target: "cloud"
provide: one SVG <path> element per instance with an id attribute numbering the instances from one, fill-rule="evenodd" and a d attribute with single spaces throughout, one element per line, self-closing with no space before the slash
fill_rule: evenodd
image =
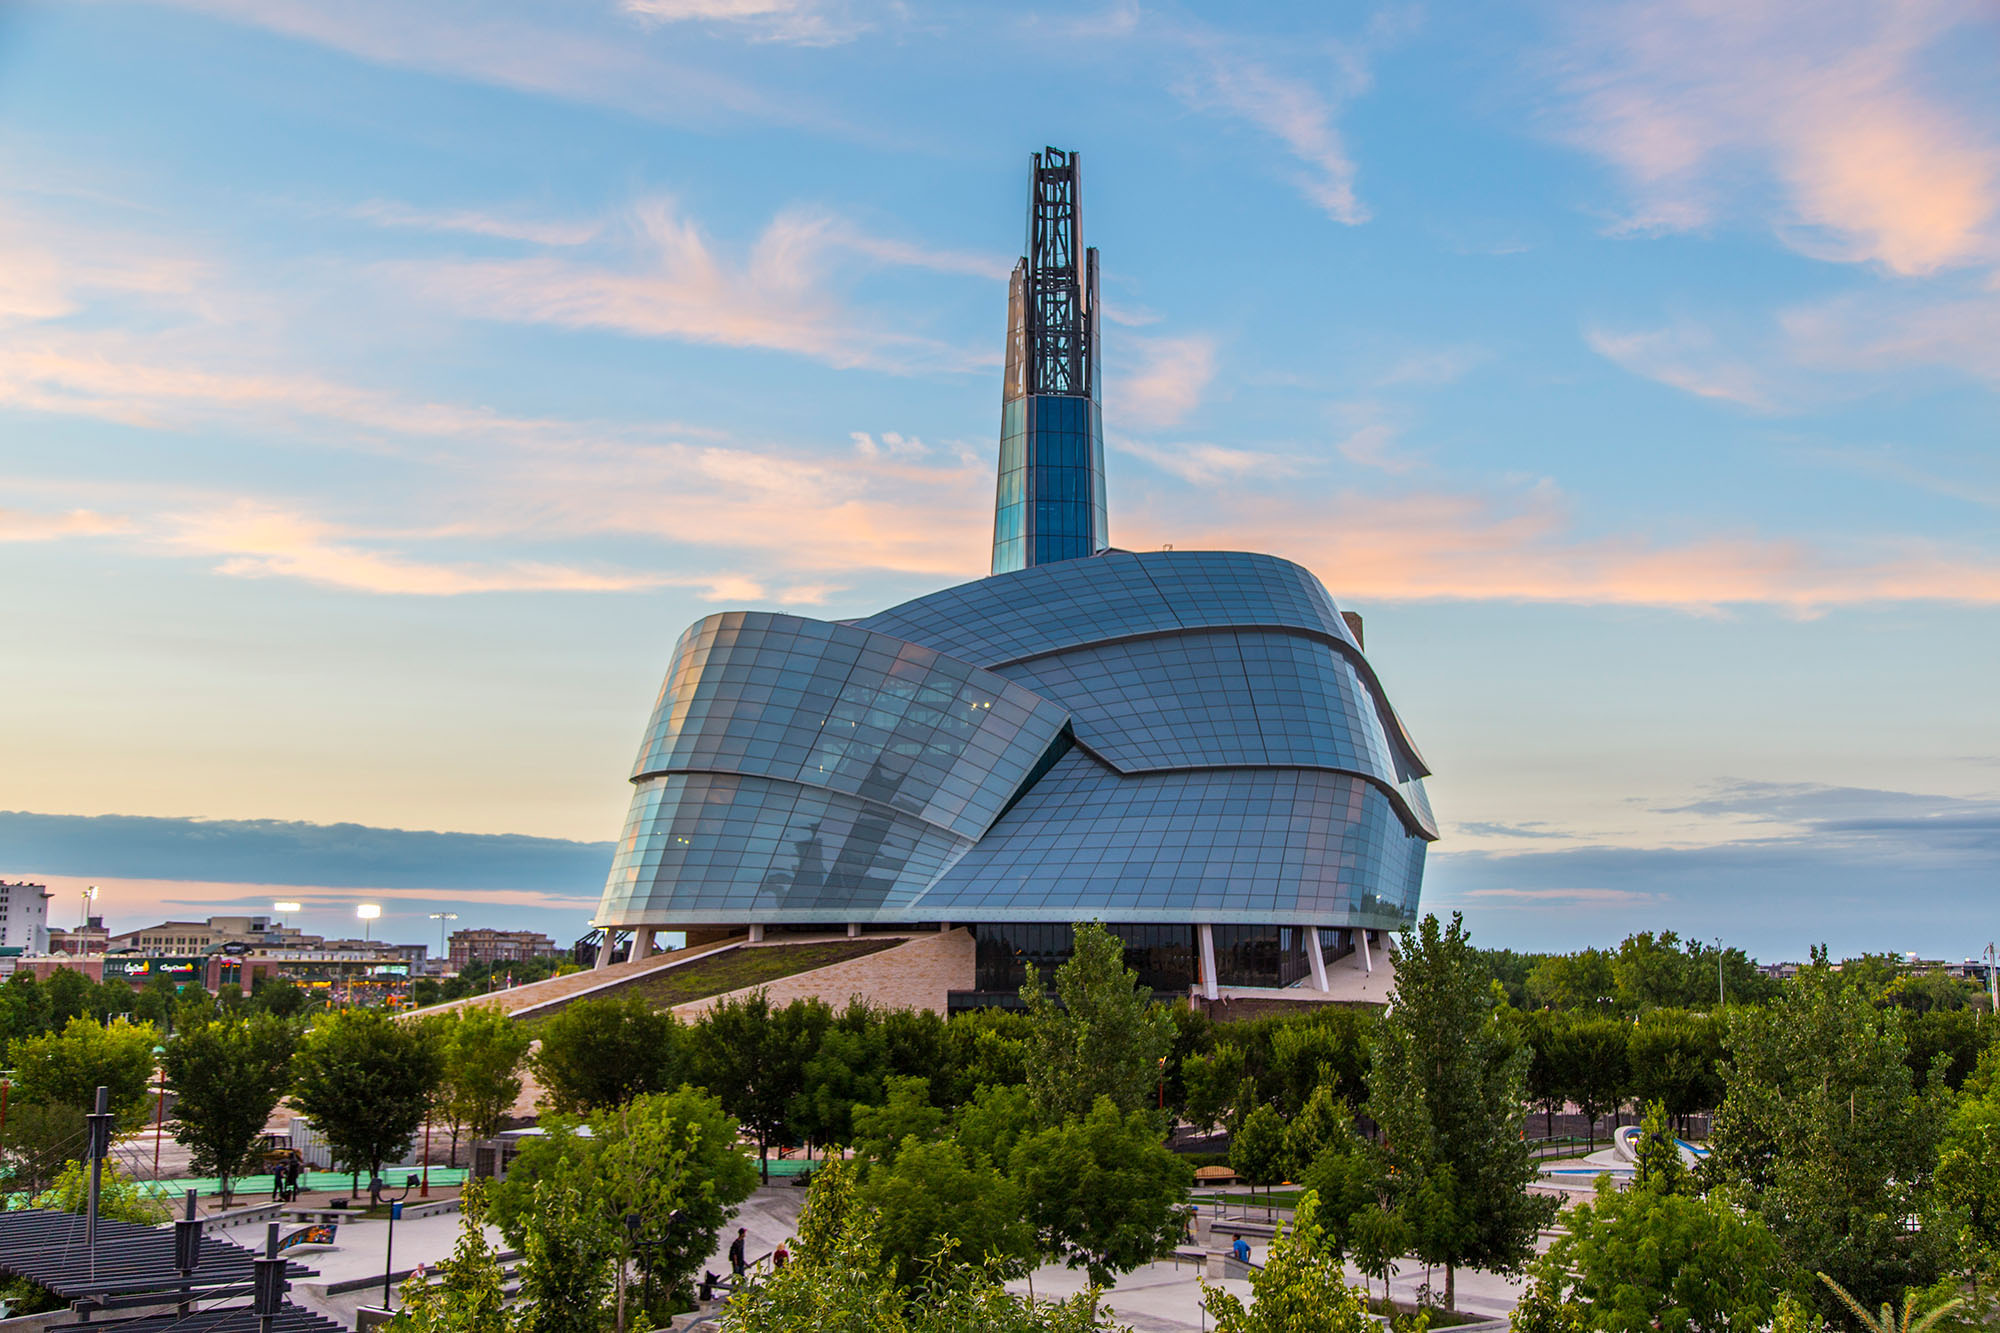
<path id="1" fill-rule="evenodd" d="M 816 0 L 621 0 L 624 10 L 645 20 L 660 23 L 697 22 L 740 27 L 759 40 L 810 46 L 834 45 L 851 40 L 868 26 L 847 13 L 845 7 L 821 3 Z"/>
<path id="2" fill-rule="evenodd" d="M 629 335 L 788 352 L 841 367 L 902 372 L 979 369 L 997 362 L 997 353 L 960 349 L 855 312 L 832 290 L 833 256 L 840 250 L 868 252 L 876 257 L 926 255 L 934 266 L 938 257 L 911 247 L 861 244 L 853 228 L 824 213 L 794 209 L 780 214 L 765 228 L 739 263 L 718 255 L 696 224 L 682 217 L 669 200 L 652 198 L 633 210 L 630 248 L 609 262 L 542 256 L 513 260 L 466 260 L 394 265 L 389 271 L 415 289 L 465 314 L 504 321 L 609 330 Z"/>
<path id="3" fill-rule="evenodd" d="M 1466 821 L 1453 825 L 1454 834 L 1478 837 L 1492 837 L 1530 839 L 1562 839 L 1571 836 L 1560 830 L 1552 828 L 1542 821 L 1528 821 L 1524 823 L 1511 823 L 1487 821 Z"/>
<path id="4" fill-rule="evenodd" d="M 1352 64 L 1333 97 L 1326 88 L 1280 72 L 1205 40 L 1206 61 L 1200 73 L 1183 80 L 1176 90 L 1195 109 L 1220 111 L 1277 138 L 1298 163 L 1292 179 L 1304 197 L 1333 220 L 1350 226 L 1366 222 L 1371 214 L 1355 193 L 1356 170 L 1335 120 L 1337 101 L 1359 93 L 1367 83 L 1358 64 Z"/>
<path id="5" fill-rule="evenodd" d="M 1242 547 L 1245 534 L 1256 533 L 1255 545 L 1321 571 L 1341 600 L 1487 600 L 1659 606 L 1709 613 L 1734 605 L 1768 605 L 1807 615 L 1838 606 L 1901 601 L 1937 601 L 1986 606 L 2000 604 L 2000 558 L 1977 548 L 1952 547 L 1915 538 L 1828 547 L 1801 540 L 1721 537 L 1660 544 L 1634 536 L 1594 537 L 1574 532 L 1565 498 L 1546 481 L 1522 492 L 1496 493 L 1431 489 L 1384 495 L 1352 491 L 1254 496 L 1204 494 L 1187 509 L 1165 500 L 1122 520 L 1133 550 L 1170 542 L 1182 549 Z"/>
<path id="6" fill-rule="evenodd" d="M 1202 486 L 1254 476 L 1281 476 L 1298 470 L 1297 461 L 1273 452 L 1198 442 L 1182 442 L 1157 445 L 1114 435 L 1109 443 L 1118 451 L 1144 460 L 1192 485 Z"/>
<path id="7" fill-rule="evenodd" d="M 1214 339 L 1200 334 L 1175 337 L 1130 337 L 1123 340 L 1126 352 L 1136 363 L 1128 373 L 1109 377 L 1106 387 L 1107 413 L 1118 421 L 1140 429 L 1176 425 L 1198 408 L 1215 372 L 1216 347 Z"/>
<path id="8" fill-rule="evenodd" d="M 130 526 L 127 521 L 80 508 L 59 514 L 42 514 L 14 509 L 0 508 L 0 543 L 49 541 L 73 537 L 101 536 L 128 531 Z"/>
<path id="9" fill-rule="evenodd" d="M 1685 934 L 1718 935 L 1767 959 L 1802 959 L 1811 945 L 1826 942 L 1840 955 L 1905 948 L 1948 959 L 1963 956 L 1965 919 L 1984 910 L 2000 863 L 2000 800 L 1814 785 L 1735 781 L 1672 810 L 1712 818 L 1717 836 L 1700 845 L 1656 847 L 1587 846 L 1542 850 L 1456 852 L 1443 843 L 1430 860 L 1425 907 L 1439 911 L 1462 903 L 1483 944 L 1552 950 L 1599 944 L 1631 930 L 1672 926 Z"/>
<path id="10" fill-rule="evenodd" d="M 349 217 L 387 227 L 481 236 L 524 241 L 543 246 L 576 246 L 585 244 L 601 235 L 602 224 L 592 221 L 559 222 L 514 218 L 471 210 L 423 210 L 392 200 L 374 199 L 350 208 Z"/>
<path id="11" fill-rule="evenodd" d="M 1616 332 L 1601 328 L 1586 329 L 1584 337 L 1593 351 L 1633 373 L 1704 398 L 1729 402 L 1761 411 L 1771 410 L 1774 405 L 1767 377 L 1745 359 L 1720 347 L 1712 332 L 1689 323 L 1656 330 Z"/>
<path id="12" fill-rule="evenodd" d="M 1635 203 L 1620 226 L 1629 231 L 1679 230 L 1706 225 L 1739 199 L 1756 200 L 1763 185 L 1778 235 L 1799 252 L 1833 261 L 1870 261 L 1902 275 L 2000 259 L 1993 223 L 2000 208 L 2000 127 L 1990 81 L 1968 101 L 1952 96 L 1938 71 L 1956 47 L 1990 47 L 1992 10 L 1960 0 L 1917 0 L 1884 6 L 1869 0 L 1832 0 L 1801 24 L 1797 8 L 1770 0 L 1731 5 L 1682 0 L 1575 7 L 1564 39 L 1558 133 L 1618 167 L 1630 184 Z"/>
<path id="13" fill-rule="evenodd" d="M 825 133 L 842 124 L 827 108 L 806 104 L 789 92 L 781 97 L 724 75 L 706 62 L 665 60 L 646 42 L 610 23 L 592 33 L 575 7 L 550 6 L 539 20 L 530 4 L 506 13 L 470 0 L 434 0 L 412 5 L 400 0 L 347 0 L 334 7 L 307 0 L 154 0 L 161 3 L 322 45 L 370 62 L 618 110 L 673 124 L 710 127 L 744 120 L 792 125 Z"/>

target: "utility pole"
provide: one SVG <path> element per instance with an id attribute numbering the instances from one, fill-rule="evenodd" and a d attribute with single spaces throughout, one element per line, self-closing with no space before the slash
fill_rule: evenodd
<path id="1" fill-rule="evenodd" d="M 87 1150 L 91 1161 L 86 1211 L 86 1246 L 90 1253 L 93 1278 L 103 1163 L 110 1149 L 112 1116 L 109 1110 L 108 1086 L 101 1085 L 96 1088 L 94 1113 L 87 1116 Z"/>
<path id="2" fill-rule="evenodd" d="M 1726 1007 L 1726 996 L 1724 978 L 1724 954 L 1720 937 L 1715 937 L 1713 941 L 1717 952 L 1718 980 L 1718 1007 Z"/>
<path id="3" fill-rule="evenodd" d="M 2000 1017 L 2000 954 L 1996 954 L 1996 944 L 1990 941 L 1986 948 L 1989 976 L 1989 993 L 1992 1010 L 1996 1017 Z"/>

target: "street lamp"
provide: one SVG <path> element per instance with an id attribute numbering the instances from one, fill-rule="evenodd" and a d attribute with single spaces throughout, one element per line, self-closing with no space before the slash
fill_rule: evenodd
<path id="1" fill-rule="evenodd" d="M 447 946 L 446 939 L 447 923 L 459 919 L 459 914 L 450 912 L 436 912 L 429 914 L 431 919 L 439 922 L 440 939 L 439 952 L 441 967 L 447 956 Z"/>
<path id="2" fill-rule="evenodd" d="M 1724 974 L 1723 970 L 1724 956 L 1720 937 L 1715 937 L 1713 941 L 1717 952 L 1718 966 L 1718 1001 L 1719 1007 L 1726 1007 L 1726 994 L 1724 984 Z"/>
<path id="3" fill-rule="evenodd" d="M 381 908 L 378 904 L 364 903 L 357 906 L 356 915 L 364 924 L 364 940 L 370 938 L 370 924 L 381 916 Z"/>
<path id="4" fill-rule="evenodd" d="M 393 1234 L 395 1222 L 400 1218 L 404 1200 L 419 1183 L 418 1174 L 410 1173 L 407 1177 L 402 1192 L 390 1202 L 389 1222 L 385 1250 L 385 1268 L 383 1276 L 383 1297 L 382 1306 L 385 1311 L 391 1309 L 391 1281 L 393 1269 Z M 380 1176 L 371 1178 L 371 1195 L 379 1200 L 384 1193 Z"/>

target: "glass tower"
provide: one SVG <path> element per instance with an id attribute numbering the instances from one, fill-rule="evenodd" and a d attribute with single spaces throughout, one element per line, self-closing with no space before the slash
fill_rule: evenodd
<path id="1" fill-rule="evenodd" d="M 1098 269 L 1096 249 L 1080 249 L 1080 161 L 1076 153 L 1050 148 L 1033 156 L 1026 252 L 1012 274 L 993 554 L 991 572 L 996 574 L 1099 553 L 1108 547 L 1098 360 Z"/>

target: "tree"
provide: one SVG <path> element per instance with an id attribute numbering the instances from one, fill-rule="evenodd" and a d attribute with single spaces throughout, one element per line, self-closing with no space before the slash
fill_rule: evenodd
<path id="1" fill-rule="evenodd" d="M 0 1154 L 4 1155 L 6 1169 L 5 1186 L 8 1191 L 32 1195 L 47 1188 L 71 1160 L 83 1153 L 86 1127 L 85 1112 L 69 1105 L 28 1102 L 11 1098 L 6 1124 L 0 1127 Z"/>
<path id="2" fill-rule="evenodd" d="M 15 1042 L 12 1052 L 15 1068 L 13 1095 L 24 1101 L 66 1106 L 88 1113 L 94 1109 L 96 1087 L 108 1087 L 111 1110 L 121 1128 L 130 1130 L 146 1121 L 158 1030 L 148 1024 L 131 1024 L 121 1020 L 106 1026 L 88 1017 L 72 1017 L 61 1030 Z M 65 969 L 55 975 L 73 975 Z"/>
<path id="3" fill-rule="evenodd" d="M 1571 955 L 1551 955 L 1541 958 L 1528 971 L 1524 985 L 1529 1001 L 1538 1007 L 1575 1011 L 1602 1012 L 1615 1001 L 1616 984 L 1611 958 L 1601 950 L 1587 949 Z"/>
<path id="4" fill-rule="evenodd" d="M 1940 1200 L 1961 1212 L 1974 1245 L 1985 1255 L 1988 1263 L 2000 1258 L 2000 1087 L 1988 1085 L 1983 1092 L 1970 1087 L 1963 1093 L 1944 1130 L 1937 1159 L 1936 1186 Z M 2000 1047 L 1987 1060 L 1989 1066 L 2000 1070 Z"/>
<path id="5" fill-rule="evenodd" d="M 1566 1049 L 1560 1060 L 1569 1075 L 1568 1094 L 1589 1122 L 1588 1135 L 1593 1144 L 1596 1120 L 1621 1105 L 1629 1085 L 1628 1053 L 1631 1024 L 1614 1018 L 1580 1015 L 1574 1016 L 1555 1038 Z"/>
<path id="6" fill-rule="evenodd" d="M 1778 1245 L 1756 1216 L 1743 1216 L 1720 1199 L 1668 1192 L 1642 1185 L 1621 1193 L 1607 1176 L 1600 1177 L 1596 1197 L 1569 1210 L 1566 1230 L 1530 1268 L 1535 1300 L 1570 1307 L 1565 1315 L 1570 1327 L 1614 1333 L 1752 1333 L 1769 1325 L 1782 1284 Z"/>
<path id="7" fill-rule="evenodd" d="M 1284 1128 L 1285 1178 L 1299 1180 L 1314 1161 L 1326 1150 L 1337 1145 L 1343 1145 L 1352 1137 L 1353 1115 L 1350 1104 L 1336 1096 L 1331 1085 L 1321 1085 L 1306 1101 L 1299 1111 Z"/>
<path id="8" fill-rule="evenodd" d="M 556 1012 L 540 1029 L 541 1048 L 529 1061 L 552 1110 L 572 1116 L 625 1103 L 636 1096 L 665 1091 L 679 1083 L 683 1072 L 681 1026 L 669 1012 L 657 1012 L 635 995 L 624 999 L 581 999 Z"/>
<path id="9" fill-rule="evenodd" d="M 292 1030 L 278 1020 L 263 1014 L 250 1021 L 216 1020 L 183 1032 L 167 1046 L 163 1059 L 164 1074 L 176 1093 L 174 1138 L 189 1150 L 194 1172 L 215 1175 L 226 1207 L 233 1193 L 234 1177 L 251 1167 L 271 1112 L 288 1087 L 294 1042 Z"/>
<path id="10" fill-rule="evenodd" d="M 1642 1102 L 1660 1101 L 1667 1115 L 1677 1120 L 1699 1110 L 1712 1109 L 1721 1103 L 1722 1087 L 1718 1067 L 1722 1057 L 1723 1019 L 1717 1014 L 1697 1014 L 1682 1010 L 1659 1010 L 1643 1015 L 1628 1033 L 1628 1062 L 1630 1092 Z"/>
<path id="11" fill-rule="evenodd" d="M 165 1204 L 142 1191 L 138 1183 L 127 1176 L 108 1160 L 103 1165 L 100 1176 L 99 1215 L 109 1219 L 153 1227 L 168 1219 L 169 1209 Z M 90 1172 L 88 1163 L 72 1160 L 65 1165 L 47 1190 L 33 1197 L 31 1207 L 82 1214 L 87 1208 Z"/>
<path id="12" fill-rule="evenodd" d="M 526 1228 L 518 1243 L 521 1253 L 519 1272 L 522 1306 L 518 1320 L 521 1333 L 597 1333 L 605 1327 L 608 1298 L 614 1286 L 614 1262 L 619 1256 L 616 1218 L 595 1205 L 576 1180 L 560 1176 L 537 1180 L 533 1187 L 532 1225 Z"/>
<path id="13" fill-rule="evenodd" d="M 981 1087 L 970 1102 L 957 1108 L 952 1120 L 952 1135 L 972 1156 L 983 1158 L 1002 1170 L 1010 1163 L 1013 1150 L 1021 1138 L 1033 1130 L 1032 1104 L 1027 1089 L 1022 1086 L 986 1086 Z"/>
<path id="14" fill-rule="evenodd" d="M 1171 1250 L 1184 1233 L 1185 1199 L 1193 1174 L 1183 1159 L 1166 1148 L 1150 1113 L 1138 1109 L 1122 1115 L 1109 1095 L 1103 1095 L 1087 1115 L 1023 1138 L 1014 1147 L 1009 1174 L 1022 1186 L 1043 1253 L 1063 1259 L 1069 1267 L 1085 1269 L 1094 1285 L 1109 1285 L 1116 1274 L 1128 1272 Z"/>
<path id="15" fill-rule="evenodd" d="M 1124 963 L 1124 945 L 1099 922 L 1076 924 L 1072 956 L 1055 970 L 1055 998 L 1046 993 L 1036 969 L 1030 963 L 1020 995 L 1029 1017 L 1027 1084 L 1042 1123 L 1051 1124 L 1091 1112 L 1099 1097 L 1108 1097 L 1120 1113 L 1150 1105 L 1164 1076 L 1163 1062 L 1176 1037 L 1173 1021 Z"/>
<path id="16" fill-rule="evenodd" d="M 874 1105 L 883 1101 L 884 1079 L 893 1069 L 888 1028 L 879 1015 L 857 997 L 824 1031 L 817 1050 L 807 1062 L 802 1073 L 803 1086 L 791 1109 L 790 1119 L 811 1143 L 842 1144 L 853 1141 L 852 1115 L 856 1107 Z M 914 1050 L 909 1051 L 913 1071 L 925 1069 Z"/>
<path id="17" fill-rule="evenodd" d="M 1285 1122 L 1271 1106 L 1261 1104 L 1251 1111 L 1231 1139 L 1229 1154 L 1230 1165 L 1247 1183 L 1268 1188 L 1286 1178 L 1290 1156 L 1287 1150 Z"/>
<path id="18" fill-rule="evenodd" d="M 887 1081 L 886 1097 L 882 1105 L 855 1107 L 853 1115 L 855 1158 L 864 1165 L 891 1160 L 907 1137 L 927 1140 L 935 1136 L 947 1118 L 945 1112 L 931 1104 L 928 1080 L 920 1077 L 891 1076 Z"/>
<path id="19" fill-rule="evenodd" d="M 1656 1101 L 1649 1104 L 1642 1118 L 1635 1155 L 1634 1185 L 1663 1194 L 1691 1192 L 1692 1184 L 1689 1172 L 1682 1159 L 1679 1145 L 1668 1127 L 1665 1110 L 1662 1104 Z"/>
<path id="20" fill-rule="evenodd" d="M 179 997 L 180 989 L 172 979 L 164 975 L 155 975 L 132 1000 L 133 1016 L 164 1031 L 170 1031 Z"/>
<path id="21" fill-rule="evenodd" d="M 1680 947 L 1679 934 L 1670 930 L 1656 935 L 1651 931 L 1632 934 L 1621 943 L 1613 959 L 1612 968 L 1619 1008 L 1629 1013 L 1686 1005 L 1691 997 L 1689 960 Z"/>
<path id="22" fill-rule="evenodd" d="M 424 1020 L 440 1023 L 437 1034 L 441 1056 L 438 1108 L 452 1126 L 450 1164 L 455 1167 L 460 1129 L 476 1141 L 498 1134 L 520 1095 L 523 1084 L 519 1070 L 531 1044 L 527 1032 L 507 1014 L 485 1006 L 463 1006 L 438 1019 Z"/>
<path id="23" fill-rule="evenodd" d="M 880 1333 L 957 1333 L 974 1328 L 986 1333 L 1109 1333 L 1114 1328 L 1093 1289 L 1056 1303 L 1008 1293 L 978 1264 L 958 1261 L 957 1251 L 949 1246 L 914 1297 L 894 1282 L 875 1235 L 880 1217 L 862 1202 L 853 1166 L 835 1158 L 816 1173 L 800 1221 L 792 1262 L 730 1298 L 723 1320 L 730 1333 L 832 1333 L 833 1329 Z"/>
<path id="24" fill-rule="evenodd" d="M 314 1003 L 307 991 L 288 978 L 263 975 L 254 981 L 250 1001 L 250 1007 L 281 1019 L 294 1018 L 304 1013 Z"/>
<path id="25" fill-rule="evenodd" d="M 1397 1259 L 1409 1251 L 1413 1242 L 1413 1232 L 1400 1211 L 1374 1206 L 1353 1214 L 1349 1219 L 1347 1247 L 1360 1271 L 1366 1276 L 1383 1282 L 1383 1301 L 1388 1302 L 1390 1279 L 1398 1269 Z"/>
<path id="26" fill-rule="evenodd" d="M 322 1016 L 300 1042 L 293 1061 L 293 1102 L 325 1138 L 335 1158 L 351 1171 L 369 1172 L 371 1200 L 378 1198 L 382 1164 L 403 1157 L 409 1150 L 427 1112 L 439 1071 L 439 1057 L 431 1030 L 425 1025 L 397 1022 L 379 1009 L 345 1009 Z"/>
<path id="27" fill-rule="evenodd" d="M 1815 950 L 1814 963 L 1794 976 L 1776 1005 L 1730 1011 L 1731 1060 L 1722 1067 L 1727 1091 L 1716 1117 L 1708 1170 L 1737 1203 L 1760 1215 L 1780 1245 L 1796 1292 L 1811 1292 L 1810 1274 L 1825 1272 L 1866 1303 L 1935 1281 L 1947 1261 L 1953 1227 L 1943 1224 L 1931 1180 L 1950 1095 L 1940 1077 L 1919 1089 L 1905 1059 L 1898 1010 L 1878 1010 Z M 1816 1293 L 1823 1311 L 1838 1317 L 1840 1306 L 1823 1288 Z"/>
<path id="28" fill-rule="evenodd" d="M 1020 1189 L 987 1160 L 973 1156 L 952 1139 L 926 1142 L 913 1137 L 904 1139 L 892 1160 L 869 1170 L 860 1196 L 862 1204 L 877 1213 L 876 1237 L 899 1285 L 915 1291 L 933 1272 L 948 1244 L 954 1261 L 981 1264 L 998 1277 L 1019 1277 L 1027 1271 L 1036 1252 L 1036 1235 L 1025 1220 Z"/>
<path id="29" fill-rule="evenodd" d="M 451 1257 L 433 1266 L 431 1278 L 415 1273 L 401 1287 L 402 1307 L 390 1322 L 389 1333 L 512 1333 L 511 1320 L 505 1306 L 505 1273 L 486 1235 L 486 1199 L 484 1182 L 468 1181 L 462 1193 L 462 1218 L 458 1240 Z"/>
<path id="30" fill-rule="evenodd" d="M 1216 1333 L 1374 1333 L 1378 1326 L 1361 1295 L 1346 1283 L 1339 1253 L 1331 1246 L 1319 1221 L 1317 1197 L 1309 1191 L 1301 1197 L 1290 1226 L 1281 1227 L 1270 1248 L 1263 1269 L 1251 1273 L 1252 1304 L 1246 1308 L 1237 1296 L 1203 1282 L 1203 1307 L 1215 1320 Z"/>
<path id="31" fill-rule="evenodd" d="M 1538 1231 L 1555 1215 L 1556 1201 L 1527 1193 L 1539 1172 L 1523 1137 L 1525 1071 L 1531 1053 L 1524 1046 L 1509 1050 L 1495 1032 L 1487 982 L 1475 960 L 1458 914 L 1444 930 L 1432 914 L 1401 938 L 1392 1005 L 1376 1036 L 1368 1112 L 1383 1132 L 1400 1195 L 1417 1195 L 1430 1175 L 1448 1167 L 1460 1214 L 1468 1220 L 1460 1242 L 1436 1259 L 1446 1267 L 1446 1305 L 1454 1302 L 1456 1267 L 1467 1264 L 1502 1272 L 1516 1271 L 1532 1251 Z"/>
<path id="32" fill-rule="evenodd" d="M 537 1188 L 545 1181 L 568 1182 L 609 1225 L 637 1214 L 646 1265 L 667 1290 L 688 1294 L 692 1277 L 713 1252 L 717 1234 L 756 1185 L 756 1175 L 737 1144 L 738 1126 L 709 1094 L 685 1085 L 675 1092 L 641 1095 L 621 1107 L 602 1109 L 588 1121 L 589 1135 L 577 1133 L 580 1123 L 560 1116 L 544 1119 L 545 1134 L 527 1142 L 490 1198 L 493 1221 L 512 1246 L 520 1247 L 539 1222 Z"/>
<path id="33" fill-rule="evenodd" d="M 805 1067 L 819 1048 L 822 1034 L 831 1021 L 831 1009 L 819 1000 L 798 1000 L 780 1009 L 771 1007 L 766 992 L 760 990 L 740 999 L 721 1001 L 695 1024 L 688 1036 L 693 1077 L 753 1134 L 759 1145 L 763 1177 L 767 1183 L 769 1146 L 787 1139 L 794 1103 L 805 1088 Z"/>

